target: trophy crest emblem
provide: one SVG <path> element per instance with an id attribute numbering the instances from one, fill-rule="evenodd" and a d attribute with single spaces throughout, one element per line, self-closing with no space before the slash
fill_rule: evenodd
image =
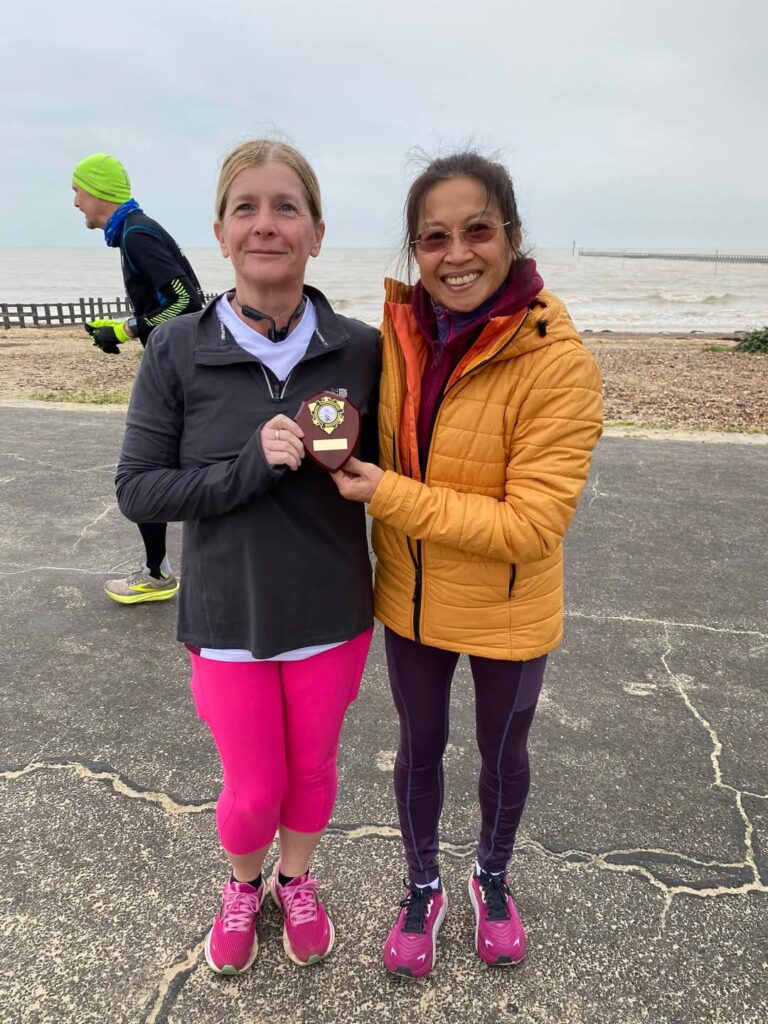
<path id="1" fill-rule="evenodd" d="M 325 395 L 318 400 L 307 404 L 314 424 L 328 434 L 333 433 L 344 421 L 344 411 L 345 401 Z"/>

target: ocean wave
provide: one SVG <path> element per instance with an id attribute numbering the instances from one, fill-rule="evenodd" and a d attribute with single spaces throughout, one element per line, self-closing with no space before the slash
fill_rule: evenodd
<path id="1" fill-rule="evenodd" d="M 753 298 L 753 296 L 728 292 L 713 292 L 705 293 L 661 291 L 654 292 L 617 295 L 596 295 L 582 294 L 569 299 L 569 305 L 617 305 L 630 304 L 634 306 L 641 306 L 645 304 L 659 305 L 660 304 L 693 306 L 706 305 L 716 305 Z"/>
<path id="2" fill-rule="evenodd" d="M 653 331 L 695 333 L 696 331 L 708 333 L 721 332 L 730 332 L 753 329 L 765 323 L 765 316 L 728 316 L 718 312 L 702 313 L 698 317 L 693 313 L 683 316 L 672 314 L 662 315 L 644 314 L 638 311 L 621 314 L 614 312 L 587 312 L 574 316 L 574 322 L 579 330 L 603 330 L 653 332 Z"/>
<path id="3" fill-rule="evenodd" d="M 673 292 L 657 291 L 643 297 L 651 301 L 670 303 L 676 304 L 697 305 L 717 304 L 738 299 L 738 295 L 728 292 L 697 293 L 693 292 Z"/>

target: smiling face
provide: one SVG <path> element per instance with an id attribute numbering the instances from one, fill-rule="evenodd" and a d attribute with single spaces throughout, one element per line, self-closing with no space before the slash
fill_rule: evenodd
<path id="1" fill-rule="evenodd" d="M 424 253 L 415 245 L 415 256 L 423 286 L 438 304 L 452 311 L 465 313 L 474 310 L 490 297 L 503 283 L 509 272 L 513 258 L 513 252 L 504 228 L 500 226 L 490 241 L 469 243 L 460 231 L 475 222 L 502 224 L 503 220 L 496 202 L 489 199 L 484 186 L 477 178 L 462 176 L 443 180 L 432 186 L 425 196 L 419 221 L 419 234 L 429 230 L 452 232 L 448 247 L 438 252 Z"/>
<path id="2" fill-rule="evenodd" d="M 231 259 L 235 271 L 238 294 L 241 298 L 262 288 L 293 289 L 302 287 L 307 259 L 319 255 L 325 224 L 313 220 L 304 186 L 298 175 L 291 167 L 279 162 L 270 162 L 262 165 L 247 167 L 235 176 L 229 189 L 222 219 L 214 223 L 214 231 L 224 257 Z"/>

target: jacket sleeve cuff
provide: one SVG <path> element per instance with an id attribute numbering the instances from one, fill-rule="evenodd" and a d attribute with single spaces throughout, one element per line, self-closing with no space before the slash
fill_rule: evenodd
<path id="1" fill-rule="evenodd" d="M 380 481 L 368 506 L 369 515 L 402 530 L 407 522 L 417 502 L 420 491 L 423 486 L 420 482 L 387 469 Z"/>
<path id="2" fill-rule="evenodd" d="M 262 423 L 256 429 L 250 439 L 246 442 L 237 460 L 238 469 L 242 475 L 244 481 L 247 481 L 246 486 L 252 488 L 249 497 L 259 496 L 267 492 L 279 480 L 284 476 L 287 467 L 283 465 L 273 466 L 267 462 L 261 441 L 261 430 L 264 424 Z"/>

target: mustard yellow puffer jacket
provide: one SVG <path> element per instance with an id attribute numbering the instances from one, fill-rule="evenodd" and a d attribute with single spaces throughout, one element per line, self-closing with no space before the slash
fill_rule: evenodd
<path id="1" fill-rule="evenodd" d="M 411 288 L 388 279 L 383 332 L 383 362 L 379 422 L 380 458 L 385 472 L 369 504 L 376 557 L 375 610 L 379 620 L 399 634 L 439 648 L 498 659 L 527 660 L 552 651 L 561 641 L 563 609 L 563 537 L 575 512 L 602 424 L 601 380 L 596 362 L 582 343 L 561 300 L 543 290 L 531 307 L 516 316 L 492 319 L 454 371 L 443 392 L 432 431 L 425 480 L 421 482 L 416 433 L 422 371 L 428 350 L 410 307 Z"/>

